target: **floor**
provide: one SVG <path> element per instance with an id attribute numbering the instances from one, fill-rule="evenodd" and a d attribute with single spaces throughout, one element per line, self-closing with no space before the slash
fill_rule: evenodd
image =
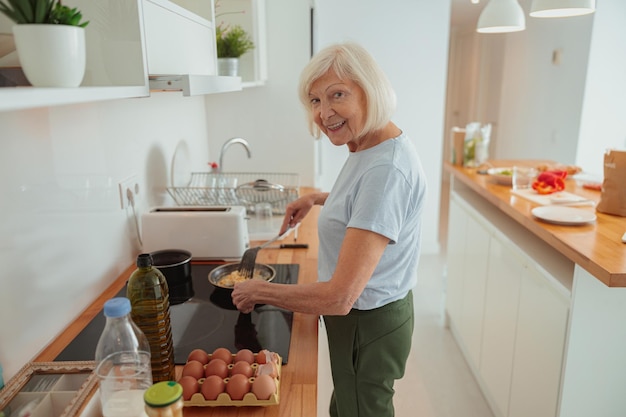
<path id="1" fill-rule="evenodd" d="M 418 285 L 414 292 L 414 299 L 416 318 L 412 349 L 407 365 L 406 374 L 404 378 L 396 382 L 394 402 L 397 417 L 494 417 L 450 332 L 444 325 L 444 274 L 445 264 L 439 255 L 423 255 L 420 264 Z M 320 334 L 320 363 L 318 393 L 318 417 L 328 417 L 328 403 L 332 388 L 325 335 L 322 330 Z"/>

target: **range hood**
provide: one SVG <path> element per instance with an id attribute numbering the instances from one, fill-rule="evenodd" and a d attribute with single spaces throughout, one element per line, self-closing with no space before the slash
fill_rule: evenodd
<path id="1" fill-rule="evenodd" d="M 230 92 L 242 90 L 242 82 L 240 77 L 205 75 L 182 74 L 180 75 L 149 75 L 149 85 L 151 91 L 182 91 L 183 96 L 189 96 Z"/>

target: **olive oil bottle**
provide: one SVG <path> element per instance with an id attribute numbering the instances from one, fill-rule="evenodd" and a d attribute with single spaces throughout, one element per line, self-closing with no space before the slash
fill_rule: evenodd
<path id="1" fill-rule="evenodd" d="M 173 343 L 170 318 L 170 312 L 169 293 L 166 279 L 162 273 L 153 266 L 153 260 L 150 254 L 145 253 L 139 255 L 136 262 L 137 268 L 130 276 L 127 286 L 127 297 L 130 301 L 132 306 L 131 317 L 133 321 L 143 332 L 146 336 L 150 345 L 152 374 L 154 383 L 161 381 L 173 381 L 175 377 L 174 372 L 175 368 Z"/>

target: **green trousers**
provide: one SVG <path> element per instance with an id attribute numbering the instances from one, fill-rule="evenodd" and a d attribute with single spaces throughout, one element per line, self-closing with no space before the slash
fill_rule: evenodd
<path id="1" fill-rule="evenodd" d="M 328 339 L 334 389 L 330 405 L 330 417 L 394 417 L 393 397 L 395 380 L 403 378 L 406 362 L 410 351 L 414 322 L 413 296 L 410 291 L 405 298 L 373 310 L 352 310 L 347 316 L 324 316 Z"/>

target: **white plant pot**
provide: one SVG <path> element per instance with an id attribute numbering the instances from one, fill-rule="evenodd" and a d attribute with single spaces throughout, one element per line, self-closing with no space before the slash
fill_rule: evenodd
<path id="1" fill-rule="evenodd" d="M 223 76 L 238 76 L 239 58 L 218 58 L 218 75 Z"/>
<path id="2" fill-rule="evenodd" d="M 20 63 L 28 81 L 35 87 L 78 87 L 81 83 L 85 73 L 86 59 L 85 36 L 85 29 L 77 26 L 46 24 L 22 24 L 13 26 L 13 32 L 17 51 Z"/>

